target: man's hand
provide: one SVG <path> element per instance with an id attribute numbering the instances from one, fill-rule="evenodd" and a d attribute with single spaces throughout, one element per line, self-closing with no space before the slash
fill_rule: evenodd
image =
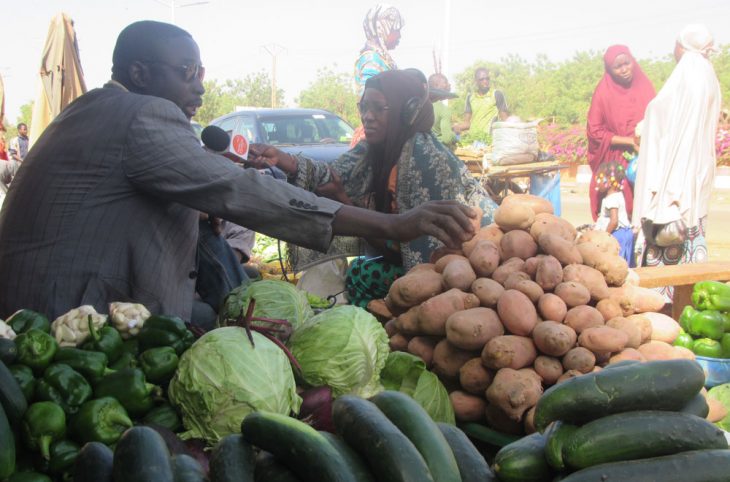
<path id="1" fill-rule="evenodd" d="M 459 249 L 463 242 L 470 240 L 475 234 L 473 223 L 471 219 L 476 218 L 478 212 L 455 201 L 431 201 L 399 215 L 394 224 L 395 234 L 392 238 L 403 241 L 408 241 L 424 235 L 429 235 L 438 239 L 450 248 Z"/>
<path id="2" fill-rule="evenodd" d="M 250 145 L 249 149 L 248 162 L 256 168 L 258 164 L 263 168 L 275 166 L 288 174 L 294 174 L 297 169 L 297 158 L 272 146 L 264 144 L 257 144 L 255 143 Z"/>

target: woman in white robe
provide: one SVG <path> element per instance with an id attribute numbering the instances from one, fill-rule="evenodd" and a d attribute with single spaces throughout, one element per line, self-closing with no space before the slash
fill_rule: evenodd
<path id="1" fill-rule="evenodd" d="M 637 264 L 652 266 L 702 262 L 707 260 L 707 245 L 705 237 L 708 208 L 716 167 L 715 141 L 721 106 L 721 96 L 719 83 L 708 55 L 714 48 L 714 39 L 706 26 L 693 23 L 684 28 L 677 38 L 674 52 L 677 64 L 670 77 L 657 95 L 647 106 L 641 137 L 635 193 L 633 225 L 640 234 L 637 244 Z M 657 224 L 669 223 L 683 219 L 688 229 L 686 241 L 682 244 L 663 248 L 646 242 L 640 228 L 647 220 Z"/>

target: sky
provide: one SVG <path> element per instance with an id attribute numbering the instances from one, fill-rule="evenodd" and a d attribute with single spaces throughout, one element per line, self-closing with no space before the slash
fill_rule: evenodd
<path id="1" fill-rule="evenodd" d="M 0 44 L 0 72 L 5 84 L 7 119 L 14 124 L 22 105 L 34 99 L 38 88 L 38 71 L 49 24 L 55 14 L 65 12 L 74 20 L 84 75 L 88 89 L 101 86 L 110 76 L 112 51 L 119 32 L 128 24 L 143 19 L 173 22 L 190 32 L 199 45 L 207 79 L 235 79 L 261 70 L 271 72 L 273 56 L 266 50 L 276 52 L 277 85 L 285 91 L 284 104 L 294 106 L 299 93 L 315 80 L 319 69 L 330 68 L 337 72 L 352 72 L 355 60 L 364 42 L 362 20 L 373 3 L 348 0 L 174 0 L 0 0 L 3 40 Z M 591 0 L 393 0 L 389 3 L 398 8 L 405 21 L 400 45 L 391 53 L 400 68 L 415 67 L 429 74 L 434 72 L 434 54 L 441 59 L 442 70 L 450 79 L 477 60 L 497 61 L 513 53 L 529 61 L 541 54 L 556 62 L 570 59 L 577 51 L 602 50 L 615 43 L 627 44 L 637 58 L 656 58 L 671 55 L 677 34 L 686 23 L 704 22 L 714 34 L 717 44 L 730 44 L 730 0 L 616 0 L 599 2 Z"/>

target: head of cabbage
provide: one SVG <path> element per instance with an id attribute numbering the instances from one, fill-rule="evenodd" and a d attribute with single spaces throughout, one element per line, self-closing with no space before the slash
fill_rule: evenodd
<path id="1" fill-rule="evenodd" d="M 327 385 L 331 388 L 334 397 L 346 394 L 352 394 L 367 398 L 381 391 L 380 373 L 385 364 L 389 351 L 389 340 L 384 328 L 372 315 L 363 309 L 355 306 L 343 305 L 327 310 L 311 318 L 295 330 L 288 342 L 289 349 L 301 366 L 304 381 L 311 386 Z"/>
<path id="2" fill-rule="evenodd" d="M 241 314 L 245 314 L 251 300 L 255 299 L 253 316 L 272 319 L 287 320 L 294 329 L 315 314 L 309 304 L 306 292 L 298 289 L 290 283 L 278 280 L 262 280 L 240 286 L 231 291 L 224 300 L 224 305 L 219 314 L 219 321 L 221 325 L 226 325 L 228 320 L 237 319 Z"/>
<path id="3" fill-rule="evenodd" d="M 251 344 L 243 327 L 225 327 L 209 331 L 198 340 L 180 358 L 178 369 L 169 386 L 168 393 L 170 401 L 181 411 L 186 432 L 181 434 L 181 438 L 202 438 L 213 444 L 226 435 L 240 432 L 241 423 L 245 416 L 254 411 L 267 411 L 288 415 L 292 412 L 298 413 L 302 400 L 297 394 L 295 380 L 289 360 L 281 348 L 261 334 L 252 331 L 255 349 Z"/>

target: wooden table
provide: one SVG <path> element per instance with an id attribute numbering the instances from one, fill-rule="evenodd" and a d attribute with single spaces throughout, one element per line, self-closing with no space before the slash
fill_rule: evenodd
<path id="1" fill-rule="evenodd" d="M 639 277 L 639 286 L 650 288 L 669 286 L 674 286 L 674 294 L 672 308 L 672 317 L 677 321 L 685 306 L 691 305 L 691 297 L 693 285 L 697 282 L 704 281 L 730 281 L 730 262 L 708 262 L 703 263 L 676 265 L 672 266 L 644 267 L 634 269 Z"/>

